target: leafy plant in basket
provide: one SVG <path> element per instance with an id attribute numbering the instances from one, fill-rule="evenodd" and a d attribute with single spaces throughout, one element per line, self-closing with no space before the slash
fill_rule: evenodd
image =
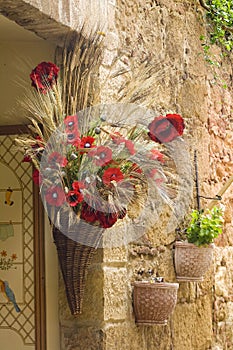
<path id="1" fill-rule="evenodd" d="M 210 210 L 203 211 L 193 210 L 191 214 L 191 220 L 186 230 L 187 239 L 189 243 L 193 243 L 197 246 L 205 246 L 213 243 L 214 239 L 218 237 L 222 232 L 223 216 L 222 209 L 218 207 L 214 207 Z"/>
<path id="2" fill-rule="evenodd" d="M 191 214 L 191 219 L 189 224 L 185 230 L 186 242 L 177 241 L 175 245 L 175 264 L 177 279 L 181 281 L 202 281 L 204 275 L 211 265 L 214 239 L 218 237 L 222 233 L 223 215 L 222 209 L 215 206 L 211 210 L 207 209 L 206 211 L 200 210 L 193 210 Z"/>
<path id="3" fill-rule="evenodd" d="M 104 245 L 106 232 L 111 232 L 111 245 L 115 238 L 114 234 L 120 226 L 121 242 L 128 242 L 123 227 L 134 223 L 139 229 L 139 235 L 144 234 L 145 226 L 139 221 L 148 222 L 155 209 L 154 203 L 161 201 L 171 204 L 170 191 L 174 194 L 176 183 L 171 175 L 174 171 L 174 166 L 171 161 L 168 144 L 178 139 L 184 132 L 184 119 L 178 114 L 171 113 L 157 116 L 152 112 L 147 113 L 142 108 L 143 118 L 134 117 L 138 110 L 131 104 L 95 105 L 97 100 L 94 77 L 99 65 L 99 52 L 101 45 L 97 36 L 90 39 L 87 44 L 81 36 L 66 54 L 61 68 L 51 62 L 42 62 L 30 73 L 33 89 L 26 102 L 30 115 L 32 135 L 26 138 L 21 136 L 16 141 L 25 156 L 24 160 L 32 162 L 35 167 L 34 178 L 38 181 L 43 202 L 52 224 L 54 240 L 57 248 L 60 265 L 65 283 L 67 297 L 72 314 L 81 313 L 86 273 L 95 249 Z M 141 90 L 145 74 L 145 85 L 148 89 L 148 70 L 139 76 Z"/>

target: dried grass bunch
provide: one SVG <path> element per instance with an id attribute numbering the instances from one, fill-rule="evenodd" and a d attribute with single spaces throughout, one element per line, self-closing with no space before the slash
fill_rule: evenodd
<path id="1" fill-rule="evenodd" d="M 31 161 L 35 167 L 38 181 L 45 206 L 49 214 L 56 213 L 57 222 L 61 221 L 60 211 L 71 213 L 75 213 L 75 217 L 95 227 L 110 228 L 119 220 L 136 218 L 147 201 L 148 196 L 152 196 L 151 203 L 155 205 L 154 193 L 170 203 L 178 182 L 174 173 L 175 166 L 169 156 L 167 145 L 183 134 L 185 123 L 179 114 L 170 114 L 155 116 L 154 111 L 148 111 L 135 104 L 143 101 L 142 105 L 150 105 L 156 84 L 156 67 L 148 61 L 135 68 L 115 71 L 109 79 L 120 75 L 125 77 L 118 91 L 118 102 L 110 105 L 100 105 L 100 97 L 101 87 L 98 83 L 98 76 L 103 48 L 103 36 L 99 33 L 91 33 L 88 38 L 82 33 L 71 33 L 60 53 L 62 57 L 62 63 L 59 67 L 52 62 L 41 62 L 30 74 L 33 88 L 24 104 L 29 113 L 31 136 L 17 138 L 17 143 L 25 156 L 25 160 Z"/>

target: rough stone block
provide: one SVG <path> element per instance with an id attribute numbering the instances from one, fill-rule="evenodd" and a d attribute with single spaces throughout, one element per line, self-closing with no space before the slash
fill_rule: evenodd
<path id="1" fill-rule="evenodd" d="M 104 340 L 105 344 L 105 350 L 132 350 L 130 349 L 139 350 L 160 349 L 167 350 L 171 350 L 171 335 L 170 330 L 168 326 L 156 326 L 150 327 L 140 326 L 136 326 L 135 323 L 129 323 L 125 322 L 120 324 L 108 323 L 104 328 L 105 336 Z"/>
<path id="2" fill-rule="evenodd" d="M 121 246 L 123 247 L 104 248 L 103 253 L 103 261 L 107 263 L 110 262 L 117 262 L 123 264 L 126 262 L 127 262 L 128 250 L 126 246 Z"/>
<path id="3" fill-rule="evenodd" d="M 103 332 L 100 327 L 99 328 L 97 324 L 96 327 L 70 327 L 72 326 L 66 327 L 62 327 L 62 334 L 61 345 L 62 349 L 67 350 L 103 350 L 105 349 L 103 343 Z"/>
<path id="4" fill-rule="evenodd" d="M 212 307 L 212 302 L 210 297 L 204 297 L 206 298 L 197 299 L 196 303 L 191 303 L 177 304 L 172 317 L 173 331 L 173 343 L 174 349 L 179 350 L 202 350 L 207 349 L 211 346 L 212 338 L 212 321 L 210 316 Z"/>
<path id="5" fill-rule="evenodd" d="M 143 349 L 143 346 L 142 339 L 140 339 L 139 332 L 137 335 L 136 327 L 137 326 L 133 325 L 133 328 L 127 325 L 127 323 L 123 323 L 121 324 L 110 324 L 106 325 L 104 329 L 105 335 L 104 341 L 105 343 L 105 350 L 129 350 L 131 346 L 131 348 L 136 350 Z"/>
<path id="6" fill-rule="evenodd" d="M 122 268 L 104 267 L 104 299 L 104 320 L 111 320 L 109 319 L 118 320 L 122 320 L 127 318 L 128 310 L 127 304 L 128 280 L 127 272 L 126 268 Z"/>
<path id="7" fill-rule="evenodd" d="M 103 319 L 103 273 L 100 263 L 99 265 L 95 264 L 88 269 L 88 273 L 86 281 L 85 289 L 84 293 L 82 313 L 76 317 L 72 316 L 69 309 L 68 304 L 66 297 L 64 288 L 64 284 L 62 278 L 60 277 L 61 286 L 59 290 L 59 301 L 60 317 L 62 325 L 69 324 L 71 327 L 73 323 L 80 326 L 84 324 L 94 325 L 97 321 Z"/>

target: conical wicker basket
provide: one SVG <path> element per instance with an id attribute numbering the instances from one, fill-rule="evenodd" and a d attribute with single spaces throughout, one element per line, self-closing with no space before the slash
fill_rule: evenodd
<path id="1" fill-rule="evenodd" d="M 55 245 L 56 245 L 59 263 L 63 278 L 65 286 L 66 294 L 70 310 L 72 315 L 77 315 L 82 313 L 82 306 L 85 289 L 85 282 L 87 275 L 89 265 L 91 264 L 92 258 L 96 250 L 96 248 L 92 246 L 86 245 L 81 244 L 63 234 L 60 230 L 53 226 L 53 236 Z"/>
<path id="2" fill-rule="evenodd" d="M 207 247 L 197 247 L 196 245 L 186 242 L 175 242 L 175 263 L 176 277 L 178 281 L 185 281 L 194 282 L 203 281 L 204 276 L 210 267 L 212 262 L 213 256 L 213 251 L 214 245 L 212 244 Z"/>
<path id="3" fill-rule="evenodd" d="M 134 285 L 133 298 L 133 303 L 135 316 L 135 320 L 138 325 L 166 325 L 167 321 L 173 310 L 176 304 L 177 300 L 177 292 L 179 287 L 179 283 L 167 283 L 163 282 L 159 283 L 155 282 L 155 283 L 137 281 L 132 285 Z"/>

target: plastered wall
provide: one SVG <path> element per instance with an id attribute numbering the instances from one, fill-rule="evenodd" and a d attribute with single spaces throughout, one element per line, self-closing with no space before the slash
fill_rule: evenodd
<path id="1" fill-rule="evenodd" d="M 28 122 L 24 110 L 20 106 L 19 101 L 23 101 L 26 89 L 30 89 L 30 79 L 29 75 L 32 69 L 40 62 L 44 60 L 54 60 L 55 46 L 31 33 L 31 36 L 21 28 L 23 30 L 11 35 L 6 31 L 0 40 L 1 56 L 0 60 L 1 70 L 1 85 L 0 89 L 1 95 L 1 110 L 0 125 L 13 125 L 24 124 Z M 60 344 L 57 295 L 58 295 L 58 266 L 55 246 L 54 246 L 48 222 L 46 220 L 45 227 L 45 241 L 46 279 L 45 283 L 46 287 L 47 312 L 47 348 L 53 350 L 58 350 Z M 35 345 L 25 345 L 20 337 L 18 333 L 5 328 L 1 330 L 1 346 L 10 349 L 20 349 L 31 348 L 35 349 Z M 6 178 L 8 182 L 5 183 L 3 187 L 12 186 L 12 181 L 7 172 L 4 177 L 4 172 L 2 169 L 1 174 L 1 179 Z M 17 201 L 15 205 L 11 207 L 13 212 L 22 212 L 22 202 Z M 21 245 L 13 240 L 12 247 L 9 244 L 9 248 L 17 251 L 22 249 Z M 23 286 L 18 286 L 13 284 L 16 296 L 23 293 Z M 19 319 L 20 324 L 25 324 L 25 316 L 21 316 L 16 313 L 12 319 Z M 12 278 L 15 284 L 19 280 L 23 280 L 23 273 L 18 273 L 18 279 Z M 20 164 L 24 156 L 19 152 L 16 156 Z M 10 160 L 9 166 L 16 167 L 15 163 L 11 161 L 11 157 L 8 157 L 5 161 Z M 2 209 L 1 214 L 1 221 L 6 220 L 5 213 Z M 7 151 L 1 146 L 1 157 Z M 2 192 L 2 204 L 4 205 L 5 192 Z M 9 149 L 14 156 L 16 150 Z M 15 236 L 20 237 L 16 229 L 16 225 L 15 232 Z M 5 249 L 1 240 L 1 251 Z M 25 307 L 23 301 L 21 300 L 21 308 Z M 2 316 L 4 308 L 1 303 L 1 310 Z M 26 163 L 22 163 L 28 170 Z M 1 137 L 5 140 L 5 135 Z M 18 169 L 15 175 L 19 173 Z M 19 267 L 16 271 L 20 271 Z M 30 326 L 34 327 L 34 323 Z"/>

